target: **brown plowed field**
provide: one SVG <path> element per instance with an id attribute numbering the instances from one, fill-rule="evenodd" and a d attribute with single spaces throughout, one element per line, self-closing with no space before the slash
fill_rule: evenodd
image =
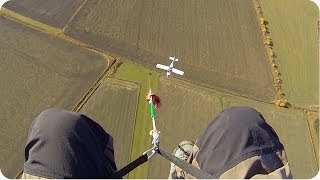
<path id="1" fill-rule="evenodd" d="M 255 12 L 251 0 L 200 0 L 196 1 L 186 0 L 151 0 L 147 1 L 143 0 L 122 1 L 110 0 L 106 1 L 100 0 L 92 0 L 87 2 L 75 17 L 65 33 L 70 36 L 107 51 L 127 58 L 153 69 L 156 63 L 169 64 L 168 56 L 177 56 L 180 60 L 175 66 L 185 71 L 184 79 L 209 87 L 267 101 L 272 101 L 275 95 L 272 83 L 270 69 L 267 63 L 266 55 Z"/>
<path id="2" fill-rule="evenodd" d="M 114 79 L 106 79 L 100 86 L 97 90 L 80 111 L 92 118 L 96 121 L 108 132 L 112 135 L 114 139 L 114 143 L 116 163 L 119 169 L 130 163 L 131 148 L 137 107 L 139 91 L 139 86 L 135 83 Z"/>
<path id="3" fill-rule="evenodd" d="M 0 131 L 0 167 L 2 172 L 9 178 L 13 178 L 23 169 L 24 155 L 24 148 L 30 123 L 42 110 L 53 107 L 58 107 L 70 110 L 72 109 L 105 69 L 107 65 L 107 60 L 100 55 L 52 37 L 6 19 L 0 15 L 0 75 L 1 79 L 0 88 L 0 122 L 1 126 Z"/>
<path id="4" fill-rule="evenodd" d="M 19 14 L 23 15 L 30 18 L 48 25 L 58 28 L 63 28 L 67 23 L 80 6 L 84 0 L 11 0 L 4 5 L 4 7 Z"/>

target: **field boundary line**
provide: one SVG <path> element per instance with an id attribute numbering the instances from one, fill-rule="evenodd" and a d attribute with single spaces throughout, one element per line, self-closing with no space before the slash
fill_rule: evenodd
<path id="1" fill-rule="evenodd" d="M 142 87 L 141 83 L 133 81 L 131 81 L 115 77 L 111 78 L 119 81 L 122 81 L 130 83 L 135 83 L 138 88 L 138 90 L 136 96 L 136 101 L 137 103 L 135 109 L 135 119 L 133 125 L 132 137 L 131 141 L 130 152 L 129 162 L 131 162 L 133 158 L 132 157 L 132 151 L 134 143 L 134 140 L 135 128 L 138 116 L 138 109 L 140 101 L 139 102 L 140 97 L 140 93 L 142 88 L 140 87 Z M 132 173 L 131 172 L 126 176 L 130 177 L 128 176 Z"/>
<path id="2" fill-rule="evenodd" d="M 34 29 L 36 29 L 40 31 L 45 32 L 48 34 L 50 34 L 56 36 L 61 32 L 61 29 L 50 26 L 45 24 L 38 21 L 32 20 L 34 19 L 29 18 L 17 13 L 5 8 L 1 8 L 0 15 L 6 18 L 24 25 Z"/>
<path id="3" fill-rule="evenodd" d="M 216 86 L 213 88 L 209 86 L 207 86 L 203 83 L 195 82 L 191 80 L 174 77 L 170 77 L 173 79 L 178 80 L 185 83 L 191 84 L 195 86 L 198 86 L 202 88 L 208 89 L 219 92 L 220 93 L 224 93 L 230 95 L 235 96 L 252 100 L 269 104 L 274 104 L 271 102 L 267 102 L 263 100 L 249 97 L 246 96 L 241 94 L 236 94 L 225 90 L 221 88 Z M 158 73 L 158 78 L 163 77 L 165 76 L 161 75 L 158 71 L 151 69 L 151 68 L 138 63 L 134 61 L 131 61 L 127 59 L 120 59 L 125 63 L 130 63 L 138 66 L 145 69 L 151 70 Z M 120 57 L 121 56 L 115 55 L 113 56 L 118 57 Z"/>
<path id="4" fill-rule="evenodd" d="M 2 8 L 0 12 L 0 16 L 2 16 L 8 19 L 18 23 L 47 34 L 54 37 L 61 39 L 86 49 L 99 54 L 105 57 L 106 58 L 115 58 L 116 55 L 102 50 L 94 47 L 91 45 L 82 42 L 65 35 L 60 33 L 62 30 L 45 24 L 32 19 L 19 14 L 4 8 Z"/>
<path id="5" fill-rule="evenodd" d="M 26 17 L 24 16 L 9 10 L 5 8 L 2 8 L 0 12 L 0 16 L 2 16 L 8 19 L 31 28 L 47 34 L 63 40 L 91 51 L 99 54 L 103 56 L 107 59 L 112 58 L 116 59 L 116 57 L 120 57 L 118 54 L 110 53 L 90 45 L 74 39 L 61 33 L 61 29 L 58 29 L 42 23 Z M 218 87 L 214 87 L 214 90 L 232 95 L 254 100 L 256 101 L 268 103 L 265 101 L 253 98 L 248 97 L 244 95 L 236 94 L 226 91 Z M 307 107 L 303 106 L 303 107 L 291 105 L 290 107 L 296 109 L 305 109 L 309 111 L 315 112 L 319 112 L 320 111 L 314 109 L 311 107 Z M 213 89 L 213 88 L 207 86 L 201 83 L 195 82 L 190 81 L 190 80 L 185 79 L 182 81 L 185 81 L 189 83 L 203 87 Z M 132 63 L 142 67 L 143 68 L 151 70 L 151 69 L 147 67 L 133 61 L 122 59 L 122 61 Z M 269 47 L 265 44 L 266 50 L 267 53 L 269 51 L 267 51 Z M 258 4 L 258 0 L 252 0 L 253 3 L 257 2 Z M 272 62 L 274 62 L 274 59 L 271 59 L 271 63 L 269 62 L 272 66 Z M 257 14 L 259 9 L 259 8 L 253 7 L 256 8 L 256 12 Z M 280 82 L 283 80 L 276 78 L 279 80 L 276 80 Z M 263 40 L 263 35 L 261 32 L 261 36 Z M 259 18 L 258 13 L 257 16 L 259 22 Z M 274 77 L 275 77 L 273 73 L 272 75 Z M 269 102 L 271 105 L 272 103 Z"/>
<path id="6" fill-rule="evenodd" d="M 214 86 L 216 87 L 211 87 L 206 85 L 203 83 L 196 82 L 188 79 L 184 79 L 179 77 L 170 77 L 173 79 L 180 80 L 178 81 L 184 82 L 190 84 L 194 84 L 192 85 L 198 86 L 202 88 L 210 89 L 217 92 L 222 93 L 228 94 L 234 96 L 235 96 L 252 100 L 269 104 L 273 104 L 271 101 L 269 102 L 259 99 L 246 96 L 247 95 L 233 93 L 226 90 L 220 87 Z M 164 77 L 163 75 L 156 70 L 153 69 L 149 67 L 138 63 L 134 61 L 132 61 L 128 59 L 122 59 L 124 63 L 127 62 L 138 66 L 142 68 L 154 71 L 158 73 L 159 74 L 158 78 L 163 77 Z M 118 55 L 113 55 L 116 57 L 121 57 Z"/>
<path id="7" fill-rule="evenodd" d="M 274 44 L 273 40 L 270 38 L 270 34 L 269 30 L 267 26 L 269 23 L 264 17 L 260 3 L 260 0 L 252 0 L 254 8 L 255 8 L 257 19 L 259 23 L 259 26 L 263 41 L 264 41 L 265 48 L 273 79 L 273 81 L 274 87 L 276 91 L 276 95 L 275 100 L 272 102 L 277 106 L 285 108 L 298 109 L 304 111 L 315 112 L 319 112 L 319 107 L 316 107 L 319 105 L 306 105 L 292 104 L 286 99 L 285 94 L 282 87 L 283 81 L 281 78 L 281 74 L 279 71 L 278 65 L 276 60 L 277 58 L 276 53 L 275 53 L 273 48 Z"/>
<path id="8" fill-rule="evenodd" d="M 299 110 L 304 111 L 316 113 L 320 113 L 319 109 L 314 109 L 307 107 L 292 106 L 292 107 L 290 108 Z"/>
<path id="9" fill-rule="evenodd" d="M 222 93 L 227 95 L 230 96 L 240 97 L 243 98 L 255 101 L 268 104 L 272 104 L 272 102 L 267 102 L 263 100 L 259 99 L 257 99 L 245 96 L 245 95 L 240 94 L 236 94 L 225 90 L 221 88 L 216 86 L 214 88 L 204 85 L 206 84 L 190 81 L 192 80 L 187 80 L 178 78 L 174 78 L 172 79 L 178 80 L 185 83 L 192 84 L 194 86 L 198 86 L 199 88 L 211 90 L 211 91 L 222 94 Z"/>
<path id="10" fill-rule="evenodd" d="M 261 100 L 245 96 L 246 95 L 235 94 L 231 92 L 226 91 L 218 87 L 212 88 L 203 84 L 198 83 L 183 79 L 172 77 L 171 78 L 172 80 L 177 82 L 181 85 L 185 87 L 194 86 L 199 86 L 196 88 L 198 88 L 204 91 L 210 91 L 210 93 L 214 93 L 218 95 L 223 95 L 223 97 L 230 97 L 235 98 L 233 97 L 242 98 L 247 100 L 251 100 L 256 102 L 265 104 L 274 105 L 274 103 L 272 102 L 268 102 Z M 319 113 L 319 111 L 318 109 L 314 109 L 307 107 L 303 107 L 291 105 L 291 106 L 286 109 L 289 109 L 303 111 L 318 113 Z M 159 79 L 161 78 L 165 78 L 164 76 L 160 75 Z"/>
<path id="11" fill-rule="evenodd" d="M 72 111 L 79 112 L 86 103 L 99 87 L 105 78 L 111 75 L 117 66 L 118 66 L 120 62 L 116 59 L 114 59 L 108 66 L 100 76 L 90 88 L 85 94 L 78 102 L 74 107 L 72 110 Z"/>
<path id="12" fill-rule="evenodd" d="M 314 135 L 313 137 L 311 130 L 312 132 L 309 121 L 309 116 L 310 116 L 308 111 L 306 111 L 305 110 L 304 115 L 306 119 L 306 123 L 308 128 L 309 135 L 312 147 L 313 155 L 315 160 L 318 167 L 317 167 L 319 171 L 319 161 L 317 161 L 317 157 L 316 146 L 314 138 Z M 319 144 L 318 145 L 319 147 Z"/>
<path id="13" fill-rule="evenodd" d="M 123 81 L 127 83 L 129 83 L 136 84 L 140 89 L 141 84 L 137 82 L 133 81 L 131 81 L 119 78 L 115 77 L 112 77 L 111 79 L 119 81 Z M 107 77 L 106 76 L 106 78 L 107 78 Z M 115 82 L 115 84 L 116 84 L 116 83 Z"/>
<path id="14" fill-rule="evenodd" d="M 131 162 L 132 160 L 132 156 L 131 158 L 133 145 L 133 140 L 135 132 L 135 127 L 137 119 L 138 110 L 140 93 L 141 89 L 141 84 L 137 82 L 127 80 L 114 77 L 105 76 L 102 81 L 108 78 L 111 81 L 105 81 L 112 85 L 121 87 L 126 88 L 130 86 L 134 89 L 137 89 L 136 100 L 137 104 L 136 102 L 134 117 L 134 121 L 132 127 L 132 132 L 131 137 L 132 135 L 130 146 L 130 152 L 128 162 Z M 81 109 L 86 103 L 94 93 L 94 91 L 90 96 L 77 112 L 81 110 Z M 125 82 L 125 84 L 119 83 L 121 82 Z M 97 87 L 95 90 L 96 90 L 99 88 Z M 99 87 L 101 84 L 100 82 Z M 115 66 L 117 66 L 116 64 Z"/>
<path id="15" fill-rule="evenodd" d="M 84 0 L 83 2 L 77 10 L 72 16 L 64 27 L 63 27 L 61 32 L 59 33 L 64 34 L 65 30 L 69 25 L 74 18 L 78 13 L 87 1 L 88 0 Z"/>
<path id="16" fill-rule="evenodd" d="M 283 82 L 281 78 L 280 79 L 281 74 L 278 69 L 278 65 L 277 65 L 275 60 L 277 56 L 275 54 L 273 49 L 274 43 L 270 37 L 270 33 L 268 28 L 267 25 L 269 22 L 264 18 L 263 14 L 259 0 L 252 0 L 253 6 L 255 10 L 258 23 L 260 31 L 261 37 L 263 41 L 268 62 L 271 71 L 271 75 L 273 79 L 273 85 L 276 92 L 276 96 L 273 102 L 276 106 L 284 107 L 286 108 L 291 107 L 291 104 L 286 100 L 285 95 L 285 94 L 281 85 Z"/>
<path id="17" fill-rule="evenodd" d="M 131 144 L 130 161 L 131 161 L 136 158 L 138 157 L 134 157 L 133 149 L 135 140 L 137 137 L 136 130 L 138 129 L 137 126 L 137 121 L 139 121 L 138 117 L 138 113 L 139 107 L 141 110 L 141 107 L 138 106 L 141 106 L 140 103 L 144 103 L 140 101 L 141 96 L 143 96 L 142 94 L 143 84 L 141 83 L 139 83 L 140 87 L 139 85 L 139 91 L 137 95 L 137 102 L 136 115 L 136 119 L 135 119 L 133 128 L 134 128 L 132 136 Z M 128 174 L 128 178 L 131 179 L 135 176 L 135 172 L 133 171 Z M 146 168 L 147 168 L 146 172 L 147 176 L 146 179 L 148 176 L 149 163 Z M 143 115 L 142 118 L 143 120 Z"/>
<path id="18" fill-rule="evenodd" d="M 120 57 L 119 55 L 111 53 L 105 51 L 88 44 L 82 42 L 69 37 L 69 36 L 62 34 L 60 29 L 57 30 L 53 33 L 49 30 L 51 27 L 42 23 L 36 21 L 29 18 L 28 17 L 29 21 L 24 21 L 24 16 L 20 15 L 16 13 L 13 13 L 8 16 L 4 16 L 6 17 L 13 20 L 25 25 L 29 27 L 40 31 L 64 40 L 68 42 L 76 45 L 89 50 L 100 54 L 106 57 L 107 56 L 114 57 L 112 58 Z M 142 67 L 146 69 L 151 69 L 144 66 L 133 61 L 128 60 L 124 60 L 126 61 L 137 65 Z M 219 91 L 234 95 L 237 95 L 232 93 L 225 91 L 218 87 L 214 87 Z M 259 101 L 264 102 L 264 101 L 258 99 L 254 99 L 246 96 L 237 94 L 238 96 L 247 98 Z M 193 83 L 200 86 L 204 87 L 209 88 L 203 84 L 195 83 L 197 82 L 192 82 Z M 41 28 L 42 25 L 45 25 L 46 28 Z M 187 80 L 183 80 L 185 81 L 190 82 L 192 81 Z M 35 23 L 32 22 L 37 22 Z"/>
<path id="19" fill-rule="evenodd" d="M 147 68 L 144 68 L 140 65 L 138 63 L 134 63 L 127 58 L 122 58 L 120 59 L 127 63 L 123 63 L 123 67 L 118 69 L 117 74 L 116 72 L 115 78 L 116 78 L 133 82 L 140 84 L 140 90 L 137 97 L 138 99 L 138 103 L 136 119 L 134 125 L 134 133 L 132 141 L 132 147 L 130 156 L 130 160 L 135 159 L 141 155 L 145 150 L 150 148 L 150 137 L 148 134 L 149 130 L 152 128 L 150 122 L 150 118 L 148 114 L 148 104 L 146 103 L 145 96 L 149 90 L 150 86 L 148 86 L 148 79 L 152 80 L 150 85 L 153 91 L 157 91 L 158 87 L 158 72 Z M 129 179 L 140 178 L 148 178 L 149 164 L 144 164 L 138 168 L 134 171 L 130 172 L 128 177 Z M 151 76 L 147 77 L 146 76 L 150 75 L 151 72 Z"/>
<path id="20" fill-rule="evenodd" d="M 237 94 L 229 93 L 231 92 L 224 91 L 216 87 L 214 89 L 210 87 L 202 85 L 197 83 L 184 80 L 185 79 L 175 78 L 171 77 L 171 80 L 175 81 L 175 82 L 184 87 L 190 88 L 191 87 L 197 91 L 198 88 L 200 92 L 201 91 L 205 91 L 209 93 L 213 93 L 219 96 L 224 97 L 236 97 L 245 99 L 250 100 L 261 103 L 272 105 L 272 103 L 270 102 L 266 102 L 262 100 L 252 98 Z M 165 78 L 164 76 L 160 76 L 159 79 L 161 78 Z M 196 86 L 198 87 L 195 87 Z"/>
<path id="21" fill-rule="evenodd" d="M 138 87 L 138 91 L 136 97 L 137 105 L 136 103 L 135 114 L 135 119 L 133 124 L 133 128 L 131 141 L 130 152 L 129 158 L 129 162 L 132 162 L 132 153 L 134 142 L 134 138 L 136 126 L 136 122 L 138 121 L 138 109 L 139 105 L 140 101 L 139 103 L 141 89 L 142 89 L 141 87 L 142 85 L 136 82 L 133 82 L 137 84 L 139 88 Z M 127 176 L 128 177 L 130 176 L 130 172 Z M 148 167 L 149 169 L 149 166 Z"/>
<path id="22" fill-rule="evenodd" d="M 140 88 L 140 87 L 139 83 L 134 82 L 132 81 L 124 80 L 114 77 L 107 77 L 109 76 L 105 77 L 106 82 L 108 82 L 108 84 L 118 86 L 120 86 L 124 88 Z"/>
<path id="23" fill-rule="evenodd" d="M 142 10 L 145 2 L 143 1 L 142 0 L 140 5 L 141 7 L 140 8 L 138 24 L 138 34 L 136 47 L 137 45 L 139 47 L 141 35 L 140 36 L 141 32 L 141 19 L 143 12 Z"/>

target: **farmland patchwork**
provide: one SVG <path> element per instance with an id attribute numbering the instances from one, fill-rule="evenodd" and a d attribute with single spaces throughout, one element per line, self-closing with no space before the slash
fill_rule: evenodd
<path id="1" fill-rule="evenodd" d="M 317 7 L 310 2 L 297 0 L 160 0 L 58 0 L 54 1 L 34 0 L 11 0 L 0 10 L 0 99 L 1 126 L 0 137 L 0 169 L 8 178 L 15 178 L 23 168 L 23 151 L 30 123 L 42 110 L 52 107 L 57 107 L 81 112 L 92 118 L 114 137 L 115 153 L 118 169 L 134 160 L 151 146 L 150 138 L 151 122 L 145 97 L 150 88 L 161 97 L 163 107 L 156 111 L 157 128 L 161 131 L 161 147 L 171 152 L 181 140 L 195 140 L 220 111 L 232 106 L 250 106 L 256 108 L 274 128 L 285 148 L 294 178 L 311 178 L 319 171 L 319 105 L 319 68 L 316 24 L 317 18 Z M 167 178 L 170 166 L 169 162 L 157 155 L 148 162 L 131 172 L 127 178 Z M 168 56 L 176 56 L 179 60 L 174 66 L 184 71 L 184 76 L 164 77 L 165 73 L 155 68 L 156 63 L 169 64 Z M 280 97 L 290 103 L 286 109 L 275 105 Z"/>

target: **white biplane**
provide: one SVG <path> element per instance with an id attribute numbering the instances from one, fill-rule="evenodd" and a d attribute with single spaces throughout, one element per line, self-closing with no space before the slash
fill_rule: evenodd
<path id="1" fill-rule="evenodd" d="M 163 70 L 166 70 L 166 72 L 167 78 L 171 73 L 172 72 L 174 73 L 182 76 L 184 73 L 183 71 L 176 69 L 173 67 L 175 61 L 178 61 L 178 59 L 174 57 L 169 57 L 170 60 L 172 60 L 171 64 L 168 66 L 160 64 L 157 64 L 156 67 Z"/>

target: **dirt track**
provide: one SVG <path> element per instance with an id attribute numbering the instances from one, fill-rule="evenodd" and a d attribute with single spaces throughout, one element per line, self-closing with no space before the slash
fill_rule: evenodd
<path id="1" fill-rule="evenodd" d="M 21 25 L 0 16 L 0 55 L 1 59 L 0 74 L 1 79 L 0 92 L 0 115 L 1 128 L 0 135 L 0 164 L 2 172 L 8 177 L 14 177 L 22 170 L 24 158 L 24 147 L 30 122 L 43 110 L 52 107 L 56 107 L 65 108 L 71 110 L 105 69 L 107 65 L 107 61 L 103 56 L 52 37 Z"/>
<path id="2" fill-rule="evenodd" d="M 184 79 L 206 86 L 265 101 L 271 101 L 275 96 L 269 65 L 267 63 L 266 55 L 253 6 L 250 0 L 237 1 L 239 0 L 191 1 L 178 0 L 150 1 L 139 0 L 133 1 L 110 1 L 92 0 L 87 2 L 75 17 L 66 31 L 67 35 L 103 49 L 107 51 L 127 58 L 150 68 L 154 68 L 156 63 L 169 63 L 167 56 L 176 55 L 181 61 L 175 66 L 186 71 Z"/>

